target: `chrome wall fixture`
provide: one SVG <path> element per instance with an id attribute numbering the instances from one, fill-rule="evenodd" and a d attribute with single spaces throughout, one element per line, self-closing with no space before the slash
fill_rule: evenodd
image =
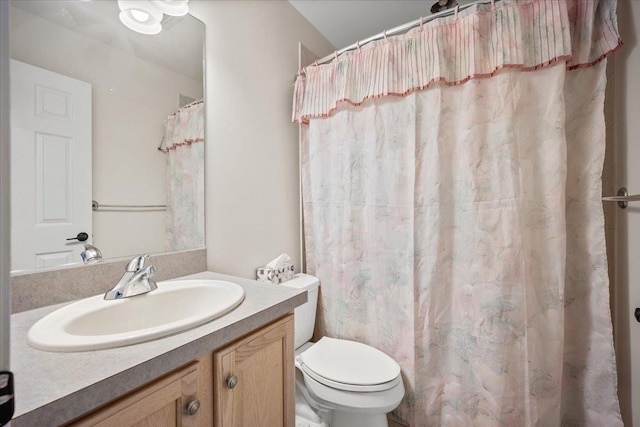
<path id="1" fill-rule="evenodd" d="M 95 211 L 102 209 L 106 209 L 115 210 L 119 209 L 136 210 L 136 209 L 143 210 L 165 209 L 167 208 L 166 204 L 162 205 L 161 204 L 155 205 L 135 205 L 113 204 L 100 204 L 96 201 L 92 199 L 92 210 Z"/>
<path id="2" fill-rule="evenodd" d="M 94 246 L 89 244 L 85 244 L 85 250 L 81 254 L 81 258 L 85 264 L 98 262 L 102 259 L 102 255 L 100 250 Z"/>
<path id="3" fill-rule="evenodd" d="M 623 187 L 618 190 L 618 191 L 616 196 L 612 196 L 602 197 L 602 201 L 613 202 L 617 202 L 619 207 L 622 209 L 626 209 L 628 205 L 628 202 L 636 201 L 640 201 L 640 194 L 629 195 L 627 188 Z"/>

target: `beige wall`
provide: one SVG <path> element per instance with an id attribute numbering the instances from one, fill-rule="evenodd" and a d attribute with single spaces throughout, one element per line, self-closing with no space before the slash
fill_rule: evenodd
<path id="1" fill-rule="evenodd" d="M 206 86 L 207 108 L 206 187 L 206 239 L 209 270 L 255 279 L 255 268 L 284 252 L 292 257 L 296 270 L 300 269 L 298 129 L 291 121 L 293 85 L 298 63 L 298 41 L 320 56 L 324 56 L 335 49 L 287 2 L 288 1 L 190 1 L 191 13 L 206 24 Z"/>
<path id="2" fill-rule="evenodd" d="M 640 224 L 640 203 L 632 202 L 626 210 L 616 208 L 615 233 L 615 278 L 614 287 L 615 302 L 614 325 L 617 358 L 618 364 L 619 394 L 623 418 L 627 426 L 640 426 L 640 326 L 633 314 L 636 307 L 640 307 Z M 640 48 L 638 44 L 640 29 L 640 2 L 627 0 L 618 2 L 618 17 L 620 34 L 624 43 L 620 51 L 611 56 L 613 71 L 609 84 L 613 86 L 612 94 L 613 112 L 608 128 L 615 142 L 615 189 L 626 186 L 631 194 L 640 194 L 640 167 L 637 163 L 640 159 Z"/>
<path id="3" fill-rule="evenodd" d="M 11 11 L 11 58 L 42 68 L 88 82 L 92 84 L 93 132 L 93 199 L 102 204 L 166 204 L 165 184 L 166 162 L 165 155 L 157 150 L 163 134 L 163 120 L 179 107 L 178 98 L 181 93 L 197 99 L 202 97 L 202 83 L 103 43 L 49 22 L 12 6 Z M 93 215 L 94 244 L 99 247 L 105 258 L 165 251 L 165 212 L 120 212 L 96 211 Z M 131 75 L 142 76 L 132 80 Z"/>

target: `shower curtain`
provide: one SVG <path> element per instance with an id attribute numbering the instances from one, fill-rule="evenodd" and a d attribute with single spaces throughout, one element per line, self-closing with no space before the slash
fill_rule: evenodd
<path id="1" fill-rule="evenodd" d="M 166 176 L 167 194 L 166 234 L 165 243 L 166 250 L 177 250 L 204 246 L 204 218 L 204 101 L 197 101 L 181 108 L 174 114 L 168 117 L 165 123 L 165 136 L 159 149 L 167 154 L 167 172 Z"/>
<path id="2" fill-rule="evenodd" d="M 364 342 L 385 351 L 401 364 L 407 394 L 395 414 L 413 426 L 622 426 L 617 396 L 601 196 L 601 176 L 605 146 L 604 100 L 606 56 L 619 45 L 614 1 L 526 0 L 474 7 L 454 16 L 433 21 L 404 35 L 369 44 L 326 65 L 307 67 L 296 82 L 293 119 L 302 125 L 302 170 L 304 231 L 307 271 L 321 279 L 319 334 Z"/>

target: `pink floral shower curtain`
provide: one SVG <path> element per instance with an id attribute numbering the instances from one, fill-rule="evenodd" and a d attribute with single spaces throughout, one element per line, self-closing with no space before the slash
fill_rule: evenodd
<path id="1" fill-rule="evenodd" d="M 167 154 L 167 202 L 166 235 L 165 243 L 166 250 L 176 250 L 205 246 L 204 226 L 205 222 L 204 201 L 204 101 L 197 101 L 181 108 L 174 114 L 168 117 L 165 123 L 165 133 L 163 141 L 159 149 Z"/>
<path id="2" fill-rule="evenodd" d="M 367 45 L 327 65 L 307 67 L 296 83 L 293 121 L 304 123 L 302 153 L 304 227 L 308 272 L 321 278 L 320 332 L 324 335 L 362 341 L 385 351 L 401 363 L 407 394 L 396 414 L 413 426 L 622 426 L 617 397 L 601 195 L 601 176 L 605 145 L 604 100 L 606 56 L 619 45 L 614 1 L 502 1 L 498 7 L 478 6 L 454 16 L 434 21 L 405 35 Z"/>

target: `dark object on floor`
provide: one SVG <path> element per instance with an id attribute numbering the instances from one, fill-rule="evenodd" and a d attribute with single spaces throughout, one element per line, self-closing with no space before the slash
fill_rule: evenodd
<path id="1" fill-rule="evenodd" d="M 0 426 L 3 426 L 9 422 L 13 416 L 15 404 L 14 403 L 14 391 L 13 374 L 8 371 L 0 371 Z"/>

